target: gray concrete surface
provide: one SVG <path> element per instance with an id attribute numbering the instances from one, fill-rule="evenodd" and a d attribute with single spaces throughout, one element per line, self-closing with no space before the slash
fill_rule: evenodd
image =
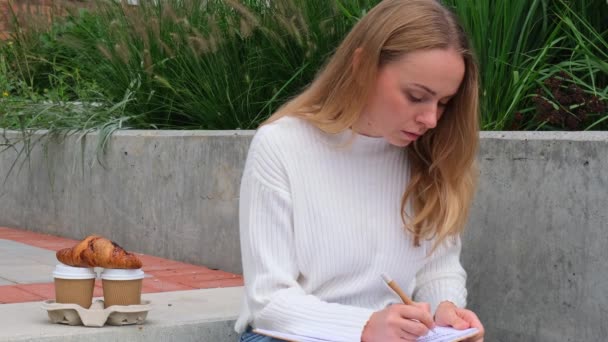
<path id="1" fill-rule="evenodd" d="M 57 263 L 54 251 L 40 248 L 9 240 L 0 239 L 0 285 L 8 285 L 38 283 L 48 283 L 54 281 L 52 274 L 54 268 Z"/>
<path id="2" fill-rule="evenodd" d="M 18 283 L 10 281 L 1 277 L 0 278 L 0 286 L 9 285 L 15 285 Z"/>
<path id="3" fill-rule="evenodd" d="M 169 341 L 200 342 L 230 342 L 237 341 L 238 337 L 233 328 L 242 297 L 242 287 L 169 292 L 142 295 L 142 299 L 151 301 L 152 307 L 143 325 L 116 326 L 105 326 L 100 328 L 54 324 L 49 321 L 47 314 L 41 307 L 41 302 L 0 305 L 0 321 L 2 325 L 0 332 L 0 341 L 12 342 L 21 341 L 61 342 L 66 341 L 89 341 L 93 342 L 128 341 L 165 342 Z"/>
<path id="4" fill-rule="evenodd" d="M 462 261 L 469 274 L 468 282 L 470 305 L 484 320 L 488 328 L 488 341 L 607 341 L 608 332 L 608 236 L 608 132 L 582 133 L 487 133 L 483 134 L 479 157 L 481 175 L 464 242 Z"/>
<path id="5" fill-rule="evenodd" d="M 608 335 L 608 262 L 608 211 L 608 132 L 514 132 L 483 132 L 479 154 L 480 172 L 479 186 L 464 239 L 463 263 L 469 274 L 470 307 L 479 313 L 487 328 L 487 341 L 601 341 Z M 70 137 L 65 144 L 48 144 L 46 148 L 34 148 L 28 163 L 18 172 L 5 178 L 16 152 L 0 153 L 0 177 L 8 179 L 0 191 L 0 225 L 24 228 L 79 239 L 92 232 L 112 236 L 132 250 L 219 268 L 234 272 L 240 272 L 237 217 L 238 184 L 252 132 L 163 132 L 132 131 L 118 133 L 109 141 L 103 167 L 96 163 L 94 153 L 97 136 L 92 134 L 85 140 Z"/>

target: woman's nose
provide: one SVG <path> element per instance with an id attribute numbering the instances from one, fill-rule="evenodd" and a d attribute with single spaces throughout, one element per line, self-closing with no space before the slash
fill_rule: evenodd
<path id="1" fill-rule="evenodd" d="M 417 117 L 417 121 L 425 126 L 426 129 L 431 129 L 436 127 L 439 115 L 438 104 L 434 103 L 425 108 Z"/>

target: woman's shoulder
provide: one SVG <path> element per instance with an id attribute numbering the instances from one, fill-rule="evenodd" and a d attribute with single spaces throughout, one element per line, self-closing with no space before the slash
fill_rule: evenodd
<path id="1" fill-rule="evenodd" d="M 289 116 L 286 116 L 265 124 L 258 128 L 253 138 L 249 148 L 246 168 L 245 173 L 249 170 L 254 170 L 258 178 L 267 182 L 276 188 L 283 188 L 284 180 L 282 175 L 289 169 L 288 165 L 293 165 L 294 161 L 301 157 L 302 147 L 305 143 L 305 131 L 312 125 L 303 119 Z"/>
<path id="2" fill-rule="evenodd" d="M 310 129 L 313 126 L 308 121 L 300 117 L 291 115 L 286 115 L 268 123 L 264 124 L 257 129 L 257 134 L 261 134 L 282 135 L 280 134 L 289 135 L 301 131 Z"/>
<path id="3" fill-rule="evenodd" d="M 309 139 L 311 134 L 317 129 L 311 123 L 299 117 L 286 115 L 271 122 L 263 125 L 258 128 L 254 136 L 254 140 L 256 143 L 269 144 L 275 145 L 276 144 L 287 147 L 291 143 Z"/>

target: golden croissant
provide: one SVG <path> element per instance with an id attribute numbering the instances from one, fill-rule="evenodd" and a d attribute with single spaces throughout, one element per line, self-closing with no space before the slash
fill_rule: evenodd
<path id="1" fill-rule="evenodd" d="M 78 267 L 96 267 L 120 269 L 137 269 L 142 267 L 142 263 L 137 256 L 126 251 L 116 243 L 100 236 L 93 235 L 87 237 L 72 248 L 67 248 L 59 250 L 56 254 L 57 258 L 60 262 L 69 266 Z"/>

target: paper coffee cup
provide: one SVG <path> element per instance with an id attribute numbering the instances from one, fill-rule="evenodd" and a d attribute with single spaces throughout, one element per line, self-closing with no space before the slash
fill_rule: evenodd
<path id="1" fill-rule="evenodd" d="M 56 265 L 53 275 L 54 278 L 56 303 L 71 304 L 77 304 L 87 309 L 91 306 L 96 275 L 92 268 L 76 267 L 68 266 L 60 263 Z"/>
<path id="2" fill-rule="evenodd" d="M 144 272 L 140 269 L 104 269 L 101 275 L 104 297 L 104 307 L 106 308 L 115 305 L 137 305 L 141 304 L 142 281 L 144 277 Z"/>

